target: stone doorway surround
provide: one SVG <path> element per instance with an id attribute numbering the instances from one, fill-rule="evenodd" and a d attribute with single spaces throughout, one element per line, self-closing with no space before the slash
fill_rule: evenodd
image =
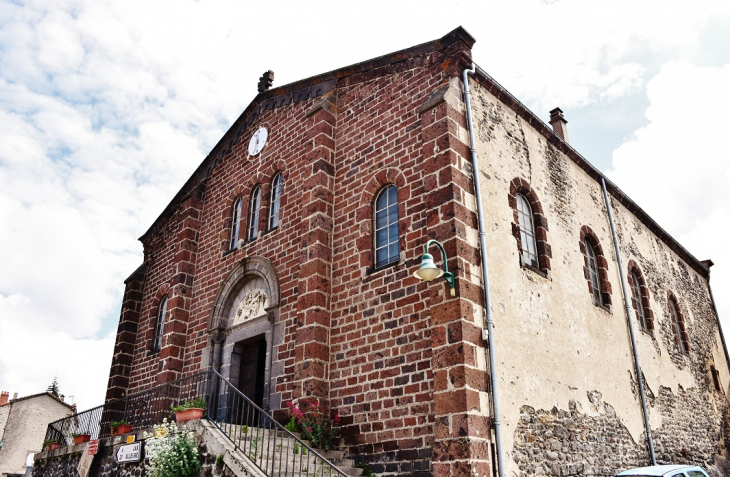
<path id="1" fill-rule="evenodd" d="M 266 350 L 264 372 L 263 409 L 280 409 L 281 399 L 275 388 L 276 378 L 283 374 L 283 362 L 277 360 L 273 349 L 284 342 L 284 325 L 278 321 L 280 300 L 279 283 L 277 273 L 271 262 L 260 256 L 244 258 L 228 275 L 222 284 L 212 306 L 208 328 L 209 344 L 201 361 L 202 369 L 210 366 L 235 385 L 238 378 L 238 365 L 235 352 L 237 343 L 263 338 Z"/>

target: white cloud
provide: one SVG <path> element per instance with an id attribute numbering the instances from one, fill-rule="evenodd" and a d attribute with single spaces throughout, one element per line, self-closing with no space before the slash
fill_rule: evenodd
<path id="1" fill-rule="evenodd" d="M 636 131 L 635 136 L 615 150 L 610 177 L 691 252 L 700 259 L 711 258 L 717 265 L 712 274 L 712 284 L 725 330 L 730 330 L 730 296 L 723 292 L 730 287 L 730 251 L 725 243 L 730 230 L 730 201 L 727 192 L 730 187 L 730 144 L 727 140 L 730 120 L 727 113 L 730 109 L 730 63 L 721 68 L 699 67 L 684 61 L 666 63 L 657 76 L 646 85 L 651 105 L 645 114 L 650 121 L 647 126 Z"/>

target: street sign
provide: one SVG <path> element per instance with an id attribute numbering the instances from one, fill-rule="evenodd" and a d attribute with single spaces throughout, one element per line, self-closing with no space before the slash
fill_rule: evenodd
<path id="1" fill-rule="evenodd" d="M 126 437 L 126 443 L 129 444 L 134 443 L 136 439 L 135 438 L 135 434 L 131 434 Z"/>
<path id="2" fill-rule="evenodd" d="M 96 455 L 98 452 L 99 442 L 98 438 L 97 440 L 92 440 L 89 442 L 88 453 L 90 455 Z"/>
<path id="3" fill-rule="evenodd" d="M 136 443 L 122 445 L 117 449 L 116 454 L 117 463 L 133 462 L 137 462 L 141 461 L 141 455 L 142 457 L 141 448 L 141 442 L 134 442 Z"/>

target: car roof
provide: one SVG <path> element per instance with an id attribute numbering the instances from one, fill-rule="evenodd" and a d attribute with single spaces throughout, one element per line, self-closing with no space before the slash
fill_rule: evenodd
<path id="1" fill-rule="evenodd" d="M 657 466 L 652 466 L 630 469 L 616 475 L 621 476 L 640 475 L 661 477 L 668 473 L 679 470 L 697 468 L 696 466 L 688 465 L 655 465 Z"/>

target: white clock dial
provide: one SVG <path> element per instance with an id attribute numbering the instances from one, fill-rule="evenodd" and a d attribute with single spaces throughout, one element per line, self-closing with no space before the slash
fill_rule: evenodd
<path id="1" fill-rule="evenodd" d="M 264 146 L 267 140 L 268 136 L 268 130 L 264 127 L 260 127 L 253 135 L 249 143 L 249 154 L 254 156 L 260 153 Z"/>

